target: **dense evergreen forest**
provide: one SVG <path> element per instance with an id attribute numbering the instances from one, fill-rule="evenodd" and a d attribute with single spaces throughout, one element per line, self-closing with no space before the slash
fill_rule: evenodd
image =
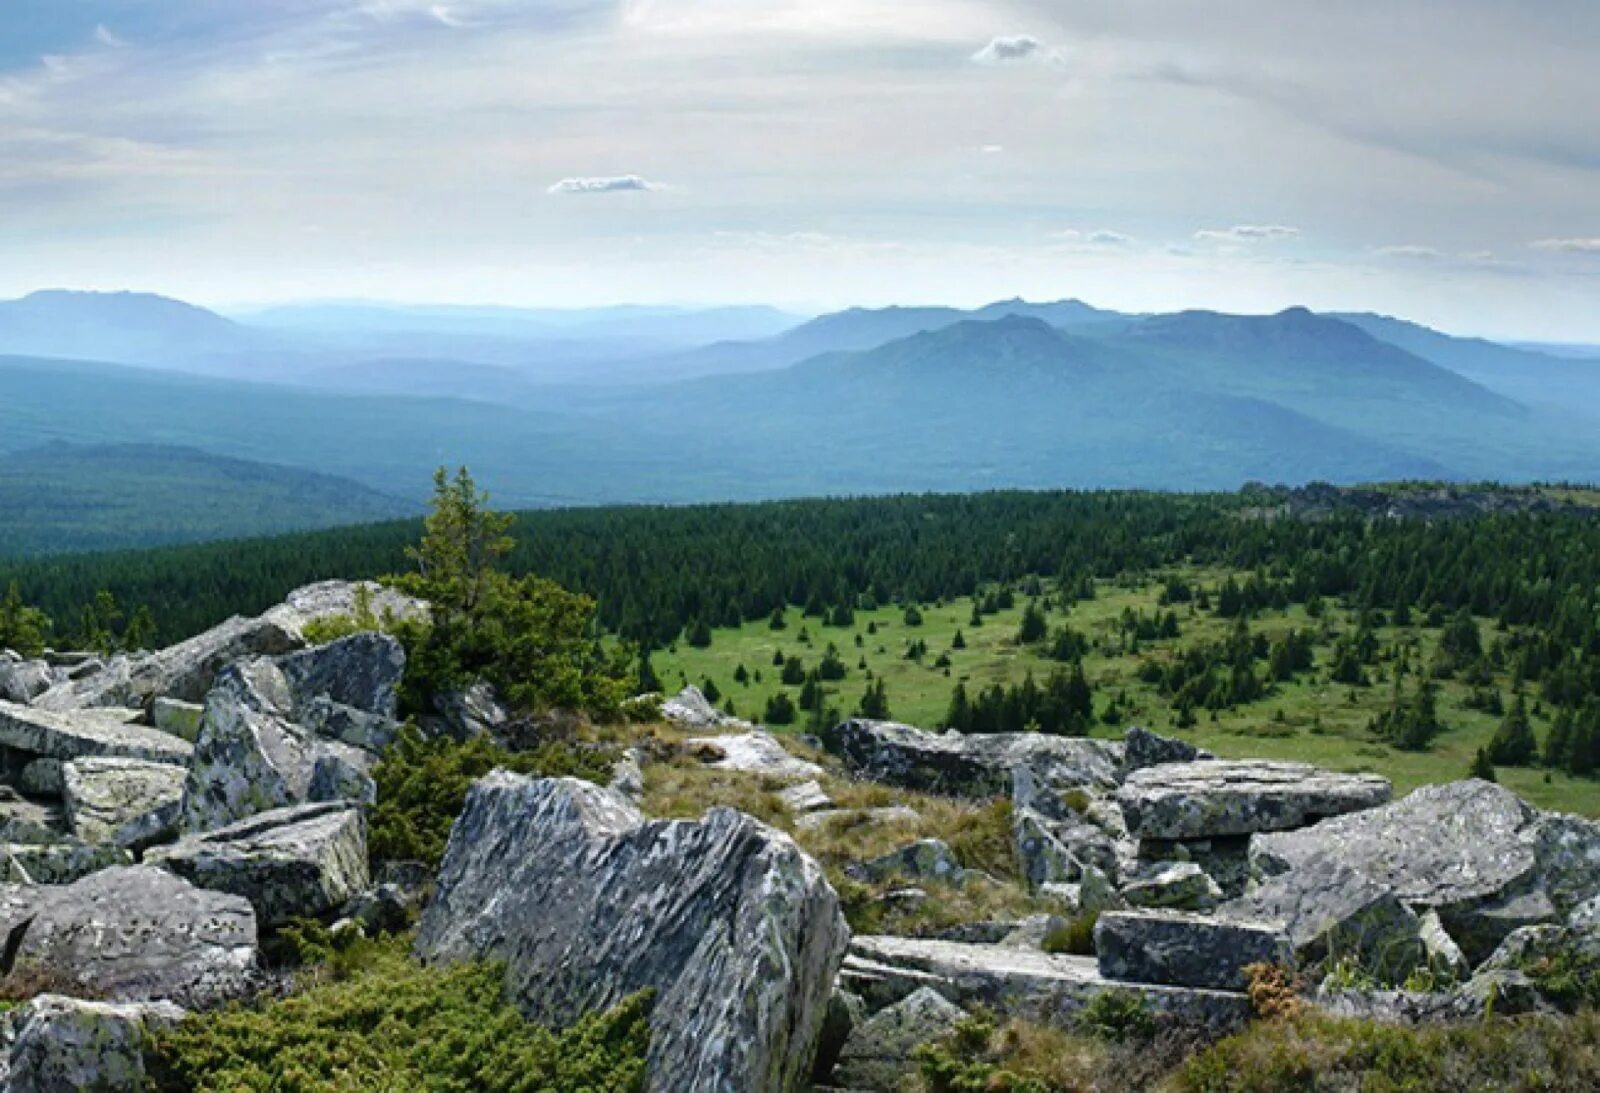
<path id="1" fill-rule="evenodd" d="M 648 648 L 770 615 L 789 605 L 825 621 L 888 603 L 923 604 L 1047 576 L 1065 590 L 1087 582 L 1193 564 L 1233 572 L 1207 608 L 1224 617 L 1327 599 L 1397 621 L 1419 616 L 1437 626 L 1464 612 L 1494 621 L 1507 635 L 1487 649 L 1460 649 L 1454 670 L 1469 671 L 1474 657 L 1492 656 L 1554 708 L 1571 712 L 1562 731 L 1587 739 L 1600 693 L 1600 521 L 1584 511 L 1505 511 L 1441 520 L 1376 518 L 1360 508 L 1322 512 L 1314 519 L 1292 518 L 1268 495 L 1249 491 L 1224 495 L 1117 493 L 1001 493 L 668 508 L 622 508 L 522 513 L 511 570 L 537 573 L 596 598 L 604 628 Z M 404 521 L 286 537 L 133 553 L 41 559 L 0 565 L 0 589 L 15 581 L 21 599 L 52 616 L 58 641 L 92 638 L 102 646 L 124 618 L 163 642 L 175 641 L 235 613 L 259 612 L 296 586 L 321 578 L 375 576 L 402 571 L 420 525 Z M 1391 731 L 1426 735 L 1428 694 L 1421 688 Z M 1214 659 L 1271 672 L 1266 651 L 1217 649 Z M 1354 641 L 1336 670 L 1359 673 L 1363 653 Z M 1216 705 L 1215 686 L 1207 682 L 1195 705 Z M 1586 755 L 1565 765 L 1592 770 L 1600 758 Z M 1175 677 L 1166 684 L 1177 691 L 1191 682 Z M 1174 598 L 1198 593 L 1175 586 Z"/>

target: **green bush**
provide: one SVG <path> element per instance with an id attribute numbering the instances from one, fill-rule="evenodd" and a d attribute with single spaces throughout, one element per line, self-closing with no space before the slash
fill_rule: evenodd
<path id="1" fill-rule="evenodd" d="M 1156 1032 L 1156 1019 L 1142 997 L 1135 992 L 1126 990 L 1109 990 L 1095 996 L 1078 1015 L 1076 1023 L 1079 1030 L 1095 1038 L 1111 1042 L 1120 1042 L 1150 1039 Z"/>
<path id="2" fill-rule="evenodd" d="M 373 770 L 378 795 L 370 821 L 369 851 L 374 861 L 421 861 L 435 866 L 443 855 L 452 825 L 462 809 L 468 789 L 474 781 L 498 767 L 540 777 L 575 776 L 601 785 L 608 781 L 618 755 L 615 749 L 551 742 L 529 751 L 511 753 L 483 736 L 462 743 L 449 738 L 427 739 L 409 725 Z"/>
<path id="3" fill-rule="evenodd" d="M 1099 916 L 1097 910 L 1080 914 L 1062 926 L 1050 931 L 1043 940 L 1042 947 L 1046 953 L 1094 956 L 1094 932 Z"/>
<path id="4" fill-rule="evenodd" d="M 361 959 L 324 973 L 324 979 L 289 997 L 193 1017 L 152 1037 L 145 1056 L 156 1091 L 253 1091 L 283 1093 L 374 1093 L 401 1090 L 502 1093 L 635 1091 L 644 1089 L 650 995 L 632 996 L 609 1013 L 587 1016 L 567 1031 L 555 1032 L 526 1021 L 502 994 L 502 968 L 482 962 L 424 969 L 408 957 L 404 938 L 361 945 Z"/>

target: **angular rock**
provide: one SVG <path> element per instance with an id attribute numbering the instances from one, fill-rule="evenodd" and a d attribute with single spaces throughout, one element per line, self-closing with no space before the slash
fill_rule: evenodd
<path id="1" fill-rule="evenodd" d="M 93 845 L 74 840 L 47 843 L 7 844 L 1 848 L 8 882 L 43 885 L 66 885 L 110 867 L 132 864 L 133 858 L 127 849 L 113 845 Z"/>
<path id="2" fill-rule="evenodd" d="M 1102 913 L 1095 926 L 1095 942 L 1099 971 L 1106 979 L 1229 991 L 1243 990 L 1245 985 L 1244 967 L 1258 963 L 1293 966 L 1291 942 L 1283 929 L 1275 924 L 1222 920 L 1173 912 L 1130 911 Z"/>
<path id="3" fill-rule="evenodd" d="M 415 948 L 429 962 L 486 959 L 505 962 L 507 993 L 529 1017 L 561 1026 L 648 987 L 657 990 L 649 1052 L 650 1090 L 790 1090 L 807 1076 L 848 933 L 838 901 L 818 866 L 786 836 L 730 809 L 714 808 L 700 821 L 648 821 L 619 794 L 572 779 L 535 780 L 497 771 L 476 783 L 452 832 L 433 900 L 424 915 Z"/>
<path id="4" fill-rule="evenodd" d="M 642 762 L 643 752 L 638 748 L 630 748 L 625 751 L 613 766 L 608 787 L 637 804 L 642 798 L 646 788 Z"/>
<path id="5" fill-rule="evenodd" d="M 1184 763 L 1213 758 L 1210 754 L 1182 739 L 1162 736 L 1137 725 L 1127 729 L 1124 740 L 1125 748 L 1124 770 L 1129 773 L 1145 768 L 1159 765 Z"/>
<path id="6" fill-rule="evenodd" d="M 1223 893 L 1214 880 L 1192 861 L 1167 864 L 1149 871 L 1127 883 L 1120 889 L 1123 898 L 1130 906 L 1151 909 L 1164 908 L 1197 912 L 1213 910 L 1221 900 Z"/>
<path id="7" fill-rule="evenodd" d="M 836 989 L 830 997 L 811 1077 L 814 1088 L 826 1088 L 843 1049 L 855 1027 L 865 1021 L 867 1012 L 864 1000 L 848 992 Z"/>
<path id="8" fill-rule="evenodd" d="M 186 702 L 168 697 L 156 697 L 152 707 L 152 723 L 158 729 L 192 742 L 197 738 L 204 709 L 203 704 Z"/>
<path id="9" fill-rule="evenodd" d="M 1416 908 L 1436 910 L 1445 928 L 1470 960 L 1481 961 L 1516 927 L 1560 919 L 1584 896 L 1600 889 L 1600 826 L 1571 817 L 1541 813 L 1504 788 L 1476 780 L 1424 787 L 1383 808 L 1328 820 L 1302 831 L 1258 836 L 1251 844 L 1251 862 L 1259 876 L 1277 875 L 1326 857 L 1391 888 L 1400 899 Z"/>
<path id="10" fill-rule="evenodd" d="M 959 886 L 982 874 L 963 868 L 948 845 L 939 839 L 923 839 L 880 857 L 849 867 L 848 872 L 860 879 L 879 883 L 897 877 L 917 881 L 934 881 Z"/>
<path id="11" fill-rule="evenodd" d="M 777 796 L 786 810 L 798 815 L 825 811 L 834 808 L 834 802 L 818 782 L 812 780 L 787 787 L 779 792 Z"/>
<path id="12" fill-rule="evenodd" d="M 1043 951 L 1046 940 L 1052 933 L 1070 926 L 1069 920 L 1054 914 L 1037 914 L 1028 917 L 1016 923 L 1013 929 L 996 943 L 1006 947 L 1031 949 Z"/>
<path id="13" fill-rule="evenodd" d="M 1569 916 L 1569 927 L 1582 930 L 1600 931 L 1600 894 L 1595 897 L 1575 907 Z"/>
<path id="14" fill-rule="evenodd" d="M 492 736 L 511 719 L 509 712 L 499 700 L 492 685 L 479 681 L 463 689 L 437 694 L 433 700 L 435 716 L 425 719 L 423 726 L 426 732 L 435 736 L 444 736 L 463 741 L 482 736 Z"/>
<path id="15" fill-rule="evenodd" d="M 272 608 L 262 616 L 262 620 L 277 626 L 303 646 L 306 642 L 305 629 L 314 622 L 340 618 L 354 618 L 363 606 L 379 621 L 425 620 L 429 613 L 428 605 L 420 600 L 374 582 L 357 582 L 330 580 L 302 587 L 288 594 L 283 603 Z"/>
<path id="16" fill-rule="evenodd" d="M 911 1068 L 911 1053 L 920 1045 L 936 1040 L 950 1031 L 967 1016 L 964 1011 L 947 1001 L 935 990 L 924 986 L 902 1001 L 872 1015 L 855 1027 L 846 1043 L 831 1077 L 834 1083 L 845 1088 L 878 1091 L 894 1091 Z"/>
<path id="17" fill-rule="evenodd" d="M 137 849 L 157 841 L 175 829 L 187 774 L 181 767 L 135 759 L 83 758 L 64 764 L 62 799 L 71 833 L 86 842 Z"/>
<path id="18" fill-rule="evenodd" d="M 724 714 L 713 705 L 697 687 L 691 685 L 686 687 L 677 695 L 662 702 L 660 708 L 660 714 L 663 719 L 685 728 L 700 730 L 723 727 L 750 729 L 754 727 L 750 723 Z"/>
<path id="19" fill-rule="evenodd" d="M 153 728 L 127 723 L 128 712 L 93 710 L 60 712 L 0 702 L 0 746 L 31 759 L 43 758 L 63 761 L 92 756 L 131 758 L 182 765 L 189 761 L 193 749 L 187 742 Z"/>
<path id="20" fill-rule="evenodd" d="M 1030 888 L 1037 889 L 1048 884 L 1068 883 L 1078 880 L 1083 870 L 1082 864 L 1056 834 L 1053 824 L 1043 816 L 1028 809 L 1014 810 L 1012 819 L 1013 841 L 1025 881 Z"/>
<path id="21" fill-rule="evenodd" d="M 711 737 L 699 737 L 688 740 L 685 746 L 715 769 L 755 774 L 775 779 L 797 781 L 814 778 L 822 774 L 822 769 L 815 764 L 791 755 L 769 732 L 753 731 L 748 733 Z"/>
<path id="22" fill-rule="evenodd" d="M 1323 771 L 1308 764 L 1265 760 L 1226 761 L 1204 760 L 1145 768 L 1131 773 L 1116 796 L 1132 835 L 1141 839 L 1174 840 L 1200 839 L 1296 829 L 1329 817 L 1373 808 L 1387 803 L 1392 789 L 1388 780 L 1375 775 L 1348 775 Z"/>
<path id="23" fill-rule="evenodd" d="M 1012 769 L 1025 764 L 1040 783 L 1053 788 L 1114 784 L 1125 753 L 1120 743 L 1028 733 L 1013 734 L 965 735 L 953 731 L 938 735 L 895 722 L 858 719 L 843 722 L 832 731 L 826 743 L 854 773 L 875 781 L 919 791 L 983 799 L 1010 793 L 1013 781 Z"/>
<path id="24" fill-rule="evenodd" d="M 1418 937 L 1423 947 L 1429 969 L 1451 981 L 1463 979 L 1471 975 L 1471 966 L 1459 947 L 1447 932 L 1437 912 L 1429 909 L 1419 917 Z"/>
<path id="25" fill-rule="evenodd" d="M 276 658 L 276 663 L 285 678 L 290 693 L 292 711 L 299 715 L 314 700 L 321 698 L 343 707 L 392 721 L 398 713 L 398 689 L 405 671 L 405 654 L 400 642 L 388 634 L 362 632 L 320 646 Z"/>
<path id="26" fill-rule="evenodd" d="M 883 1006 L 907 997 L 920 987 L 930 986 L 952 1003 L 969 1010 L 980 1005 L 1002 1016 L 1023 1018 L 1071 1030 L 1084 1007 L 1103 994 L 1120 991 L 1138 996 L 1153 1013 L 1163 1013 L 1187 1020 L 1227 1028 L 1250 1017 L 1250 1001 L 1241 993 L 1144 983 L 1115 982 L 1100 974 L 1093 958 L 1050 954 L 1019 948 L 883 936 L 853 938 L 841 977 L 841 986 Z"/>
<path id="27" fill-rule="evenodd" d="M 70 1090 L 80 1093 L 117 1093 L 146 1088 L 147 1078 L 143 1050 L 148 1033 L 174 1025 L 186 1017 L 185 1010 L 169 1002 L 113 1004 L 46 994 L 35 997 L 13 1016 L 7 1089 L 14 1093 L 55 1093 Z"/>
<path id="28" fill-rule="evenodd" d="M 201 889 L 163 870 L 145 865 L 106 869 L 68 885 L 27 888 L 0 885 L 0 926 L 6 928 L 15 974 L 39 974 L 74 991 L 116 1002 L 169 1000 L 189 1008 L 204 1008 L 248 993 L 257 983 L 257 932 L 255 915 L 245 899 Z"/>
<path id="29" fill-rule="evenodd" d="M 43 660 L 16 660 L 0 657 L 0 700 L 27 705 L 57 682 L 54 670 Z"/>
<path id="30" fill-rule="evenodd" d="M 65 791 L 63 760 L 50 758 L 37 758 L 25 763 L 16 777 L 16 785 L 24 793 L 37 797 L 60 798 Z"/>
<path id="31" fill-rule="evenodd" d="M 319 917 L 339 908 L 371 886 L 367 855 L 366 824 L 361 810 L 340 803 L 303 805 L 265 812 L 229 826 L 180 839 L 176 844 L 151 850 L 144 859 L 207 889 L 247 898 L 261 924 L 274 928 L 298 916 Z"/>
<path id="32" fill-rule="evenodd" d="M 1418 917 L 1385 885 L 1333 860 L 1317 860 L 1265 882 L 1252 894 L 1224 905 L 1217 914 L 1223 919 L 1278 923 L 1286 930 L 1300 965 L 1309 967 L 1346 956 L 1355 958 L 1362 969 L 1383 984 L 1401 983 L 1426 957 Z"/>
<path id="33" fill-rule="evenodd" d="M 887 806 L 878 808 L 862 809 L 830 809 L 799 816 L 795 822 L 796 830 L 807 831 L 832 828 L 842 829 L 862 825 L 896 825 L 915 826 L 921 822 L 921 815 L 907 806 Z"/>

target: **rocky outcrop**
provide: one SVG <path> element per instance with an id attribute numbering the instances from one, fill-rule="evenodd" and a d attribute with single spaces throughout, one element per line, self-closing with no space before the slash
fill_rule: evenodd
<path id="1" fill-rule="evenodd" d="M 1285 928 L 1301 966 L 1318 966 L 1332 958 L 1352 957 L 1362 969 L 1384 983 L 1398 983 L 1427 958 L 1418 917 L 1385 885 L 1334 861 L 1315 861 L 1267 881 L 1254 892 L 1219 909 L 1220 918 L 1276 923 Z"/>
<path id="2" fill-rule="evenodd" d="M 422 727 L 429 735 L 450 737 L 459 740 L 466 740 L 481 736 L 494 736 L 510 719 L 510 713 L 499 699 L 493 687 L 486 682 L 480 681 L 461 689 L 438 694 L 433 697 L 434 715 L 423 720 Z"/>
<path id="3" fill-rule="evenodd" d="M 0 650 L 0 700 L 20 704 L 29 704 L 57 682 L 56 673 L 45 660 L 26 660 L 9 650 Z"/>
<path id="4" fill-rule="evenodd" d="M 818 765 L 791 755 L 772 734 L 758 731 L 711 737 L 692 738 L 685 743 L 687 749 L 715 769 L 748 773 L 783 781 L 801 781 L 819 776 L 823 771 Z"/>
<path id="5" fill-rule="evenodd" d="M 837 900 L 818 866 L 785 836 L 733 810 L 715 808 L 699 821 L 648 822 L 621 795 L 572 779 L 534 780 L 498 771 L 476 783 L 454 828 L 439 874 L 437 892 L 422 920 L 415 951 L 429 962 L 487 958 L 505 963 L 508 995 L 533 1019 L 561 1026 L 648 987 L 656 990 L 649 1057 L 651 1090 L 794 1090 L 807 1075 L 848 933 Z"/>
<path id="6" fill-rule="evenodd" d="M 164 697 L 156 697 L 152 707 L 152 724 L 160 730 L 192 742 L 197 738 L 204 709 L 203 705 Z"/>
<path id="7" fill-rule="evenodd" d="M 11 843 L 0 847 L 7 879 L 11 883 L 46 885 L 65 885 L 113 866 L 132 864 L 133 858 L 129 850 L 110 844 L 94 845 L 71 839 L 31 843 Z"/>
<path id="8" fill-rule="evenodd" d="M 834 802 L 817 780 L 811 780 L 789 786 L 777 793 L 780 802 L 786 810 L 797 815 L 802 815 L 826 811 L 835 808 Z"/>
<path id="9" fill-rule="evenodd" d="M 120 757 L 183 765 L 189 761 L 192 748 L 187 742 L 153 728 L 128 723 L 130 711 L 92 710 L 57 712 L 0 701 L 0 747 L 11 751 L 14 762 L 43 758 L 65 761 L 86 757 Z"/>
<path id="10" fill-rule="evenodd" d="M 1198 865 L 1192 862 L 1160 863 L 1136 876 L 1122 886 L 1121 895 L 1130 906 L 1152 909 L 1170 909 L 1200 912 L 1213 910 L 1222 899 L 1222 891 L 1213 879 Z"/>
<path id="11" fill-rule="evenodd" d="M 152 850 L 145 861 L 167 869 L 205 888 L 247 898 L 262 926 L 275 927 L 298 917 L 318 917 L 333 911 L 370 887 L 365 822 L 362 812 L 341 802 L 303 805 L 265 812 L 233 825 L 181 839 L 173 845 Z"/>
<path id="12" fill-rule="evenodd" d="M 63 770 L 63 801 L 68 824 L 74 836 L 90 844 L 105 844 L 138 849 L 157 841 L 175 830 L 186 773 L 181 767 L 135 759 L 86 758 L 65 763 Z"/>
<path id="13" fill-rule="evenodd" d="M 685 728 L 696 730 L 719 728 L 730 728 L 738 730 L 749 730 L 754 727 L 748 722 L 730 716 L 718 710 L 697 687 L 691 685 L 685 687 L 679 694 L 662 702 L 660 708 L 660 716 L 665 720 Z"/>
<path id="14" fill-rule="evenodd" d="M 1293 965 L 1293 954 L 1288 935 L 1274 924 L 1218 919 L 1174 912 L 1131 911 L 1102 913 L 1095 926 L 1095 944 L 1099 971 L 1106 979 L 1229 991 L 1242 990 L 1246 984 L 1243 969 L 1252 964 Z"/>
<path id="15" fill-rule="evenodd" d="M 935 1040 L 949 1032 L 967 1015 L 932 988 L 923 987 L 901 1001 L 870 1016 L 854 1028 L 845 1044 L 831 1076 L 831 1083 L 847 1089 L 869 1091 L 892 1091 L 898 1089 L 911 1066 L 911 1055 L 918 1046 Z"/>
<path id="16" fill-rule="evenodd" d="M 949 1001 L 967 1010 L 980 1005 L 999 1015 L 1024 1018 L 1066 1029 L 1074 1029 L 1078 1015 L 1093 999 L 1110 992 L 1125 992 L 1139 997 L 1152 1013 L 1168 1014 L 1189 1021 L 1228 1027 L 1249 1017 L 1250 1009 L 1246 996 L 1226 991 L 1182 988 L 1150 982 L 1116 982 L 1101 974 L 1093 958 L 1049 954 L 1022 948 L 921 939 L 876 936 L 854 938 L 841 975 L 842 986 L 866 999 L 872 1009 L 890 1005 L 925 987 L 931 987 Z"/>
<path id="17" fill-rule="evenodd" d="M 12 1034 L 7 1059 L 6 1089 L 13 1093 L 58 1093 L 69 1090 L 79 1093 L 117 1093 L 146 1088 L 147 1076 L 143 1051 L 146 1037 L 155 1030 L 174 1025 L 186 1016 L 183 1009 L 169 1002 L 113 1004 L 45 994 L 31 1000 L 11 1017 Z"/>
<path id="18" fill-rule="evenodd" d="M 248 993 L 257 982 L 257 925 L 251 906 L 240 897 L 203 890 L 170 873 L 147 865 L 106 869 L 68 885 L 29 887 L 0 885 L 0 926 L 7 937 L 13 972 L 21 977 L 36 976 L 79 994 L 115 1002 L 172 1001 L 190 1008 L 204 1008 Z"/>
<path id="19" fill-rule="evenodd" d="M 1483 961 L 1515 928 L 1556 922 L 1600 888 L 1600 825 L 1568 816 L 1542 813 L 1498 785 L 1471 780 L 1421 788 L 1390 806 L 1325 821 L 1299 832 L 1258 836 L 1251 844 L 1251 864 L 1262 877 L 1322 867 L 1321 862 L 1334 861 L 1388 888 L 1415 910 L 1435 910 L 1447 931 L 1471 961 Z"/>
<path id="20" fill-rule="evenodd" d="M 1162 736 L 1139 726 L 1133 726 L 1126 731 L 1124 742 L 1125 748 L 1124 769 L 1127 773 L 1153 766 L 1184 763 L 1215 758 L 1210 754 L 1179 738 Z"/>
<path id="21" fill-rule="evenodd" d="M 964 869 L 947 843 L 937 839 L 923 839 L 876 858 L 848 867 L 851 875 L 861 880 L 881 882 L 897 878 L 914 881 L 932 881 L 961 887 L 973 879 L 984 877 L 982 872 Z"/>
<path id="22" fill-rule="evenodd" d="M 1289 830 L 1312 824 L 1324 818 L 1374 808 L 1390 801 L 1391 784 L 1380 776 L 1335 774 L 1301 763 L 1261 760 L 1229 761 L 1211 760 L 1151 767 L 1133 772 L 1116 795 L 1131 834 L 1142 840 L 1191 840 Z"/>
<path id="23" fill-rule="evenodd" d="M 982 799 L 1010 793 L 1013 767 L 1027 766 L 1038 783 L 1056 789 L 1089 785 L 1114 786 L 1125 755 L 1120 743 L 1028 733 L 1016 734 L 964 735 L 953 731 L 937 735 L 900 723 L 859 719 L 842 722 L 829 735 L 826 743 L 855 774 L 883 783 L 917 791 Z"/>

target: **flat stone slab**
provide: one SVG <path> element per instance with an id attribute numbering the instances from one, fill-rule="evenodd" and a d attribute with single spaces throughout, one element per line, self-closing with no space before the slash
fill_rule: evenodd
<path id="1" fill-rule="evenodd" d="M 133 847 L 155 841 L 175 827 L 181 803 L 186 772 L 183 767 L 137 759 L 90 757 L 70 761 L 63 765 L 63 803 L 70 829 L 76 837 L 89 843 Z"/>
<path id="2" fill-rule="evenodd" d="M 1193 840 L 1297 829 L 1331 817 L 1378 807 L 1388 802 L 1393 789 L 1388 779 L 1368 774 L 1337 774 L 1304 763 L 1260 760 L 1205 760 L 1143 768 L 1130 774 L 1116 796 L 1133 837 L 1152 840 Z"/>
<path id="3" fill-rule="evenodd" d="M 1174 912 L 1104 912 L 1095 923 L 1095 943 L 1099 971 L 1106 979 L 1236 992 L 1245 988 L 1244 968 L 1254 963 L 1293 966 L 1293 949 L 1285 930 L 1277 924 L 1230 921 Z"/>
<path id="4" fill-rule="evenodd" d="M 979 1004 L 1001 1015 L 1021 1017 L 1070 1030 L 1078 1014 L 1098 996 L 1111 992 L 1129 992 L 1139 997 L 1151 1011 L 1225 1027 L 1247 1020 L 1251 1011 L 1247 996 L 1237 992 L 1115 981 L 1102 975 L 1093 958 L 1051 954 L 1022 948 L 884 936 L 854 937 L 840 978 L 843 986 L 865 997 L 875 997 L 886 1002 L 907 996 L 922 986 L 931 986 L 949 1001 L 967 1010 Z"/>
<path id="5" fill-rule="evenodd" d="M 0 746 L 37 756 L 65 761 L 85 757 L 120 757 L 183 765 L 188 762 L 193 750 L 189 742 L 151 727 L 126 723 L 129 712 L 113 710 L 87 710 L 60 712 L 0 702 Z"/>
<path id="6" fill-rule="evenodd" d="M 966 735 L 952 731 L 939 735 L 896 722 L 855 719 L 843 722 L 829 734 L 828 744 L 855 774 L 883 783 L 924 792 L 983 799 L 1011 793 L 1014 769 L 1024 765 L 1039 783 L 1059 790 L 1074 786 L 1111 786 L 1117 782 L 1126 755 L 1123 743 L 1030 733 Z"/>
<path id="7" fill-rule="evenodd" d="M 694 738 L 687 741 L 686 746 L 691 752 L 700 756 L 714 769 L 741 772 L 794 781 L 813 779 L 824 773 L 818 765 L 791 755 L 772 735 L 758 730 L 746 733 Z"/>
<path id="8" fill-rule="evenodd" d="M 229 826 L 184 838 L 170 846 L 155 848 L 146 855 L 146 862 L 168 869 L 202 887 L 247 898 L 263 925 L 276 926 L 300 916 L 319 916 L 336 909 L 371 886 L 363 812 L 340 801 L 285 808 L 261 813 Z"/>
<path id="9" fill-rule="evenodd" d="M 0 1076 L 12 1093 L 44 1093 L 55 1090 L 73 1090 L 82 1093 L 107 1093 L 148 1088 L 143 1049 L 149 1032 L 175 1025 L 187 1015 L 183 1009 L 169 1002 L 116 1004 L 81 1000 L 52 994 L 37 995 L 10 1018 L 13 1034 L 7 1058 L 9 1073 Z"/>

